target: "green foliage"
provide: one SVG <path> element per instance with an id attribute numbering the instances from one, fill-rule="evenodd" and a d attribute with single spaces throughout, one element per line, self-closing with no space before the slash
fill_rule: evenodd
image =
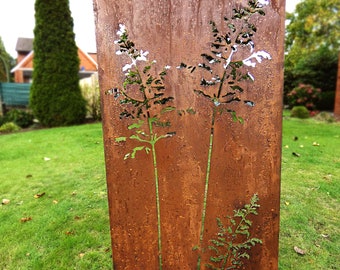
<path id="1" fill-rule="evenodd" d="M 286 28 L 287 33 L 286 38 L 286 50 L 289 51 L 293 50 L 308 51 L 310 52 L 322 46 L 328 47 L 335 51 L 339 51 L 340 29 L 339 17 L 340 3 L 338 0 L 305 0 L 296 5 L 296 9 L 294 13 L 288 13 L 286 17 L 289 21 L 289 23 Z"/>
<path id="2" fill-rule="evenodd" d="M 4 118 L 4 122 L 14 122 L 14 123 L 22 128 L 26 128 L 32 125 L 33 124 L 34 116 L 30 113 L 23 110 L 15 109 L 13 109 L 6 113 L 6 114 Z"/>
<path id="3" fill-rule="evenodd" d="M 31 89 L 30 105 L 33 110 L 34 114 L 41 123 L 46 126 L 57 126 L 77 124 L 84 121 L 86 114 L 86 103 L 81 93 L 80 87 L 78 82 L 79 60 L 73 32 L 73 22 L 69 7 L 69 0 L 56 1 L 38 0 L 35 3 L 35 16 L 36 22 L 34 32 L 35 37 L 33 46 L 34 48 L 34 64 L 33 81 Z"/>
<path id="4" fill-rule="evenodd" d="M 17 131 L 21 130 L 20 129 L 20 127 L 16 124 L 12 122 L 8 122 L 4 123 L 4 124 L 0 126 L 0 133 L 9 133 Z"/>
<path id="5" fill-rule="evenodd" d="M 296 6 L 295 12 L 287 15 L 287 19 L 289 23 L 286 28 L 286 38 L 285 77 L 285 83 L 284 90 L 286 94 L 300 83 L 311 84 L 323 91 L 335 91 L 338 53 L 340 49 L 340 22 L 338 18 L 340 7 L 340 2 L 337 0 L 304 0 Z"/>
<path id="6" fill-rule="evenodd" d="M 335 91 L 328 91 L 326 92 L 321 92 L 321 96 L 319 101 L 316 102 L 316 108 L 321 111 L 321 110 L 328 111 L 332 111 L 334 110 L 335 98 Z"/>
<path id="7" fill-rule="evenodd" d="M 307 83 L 319 88 L 324 92 L 335 91 L 336 86 L 338 58 L 338 52 L 330 50 L 329 48 L 323 46 L 311 52 L 304 54 L 300 51 L 296 52 L 292 51 L 286 56 L 285 63 L 285 82 L 284 90 L 286 94 L 301 83 Z"/>
<path id="8" fill-rule="evenodd" d="M 296 106 L 292 108 L 290 116 L 293 117 L 303 119 L 309 118 L 310 116 L 310 114 L 308 110 L 305 106 Z"/>
<path id="9" fill-rule="evenodd" d="M 100 92 L 98 80 L 97 78 L 94 78 L 91 84 L 87 83 L 81 85 L 81 90 L 82 94 L 86 101 L 86 105 L 87 111 L 88 116 L 95 120 L 101 120 L 101 111 L 100 96 Z"/>
<path id="10" fill-rule="evenodd" d="M 213 244 L 208 248 L 216 253 L 216 255 L 210 258 L 211 263 L 207 264 L 208 268 L 216 270 L 237 269 L 244 265 L 244 260 L 251 258 L 249 254 L 250 249 L 256 245 L 263 243 L 260 239 L 252 237 L 250 231 L 253 222 L 249 219 L 251 215 L 258 215 L 257 209 L 261 206 L 257 203 L 259 199 L 257 194 L 254 194 L 250 201 L 250 204 L 245 204 L 243 208 L 234 210 L 234 216 L 227 216 L 228 225 L 224 225 L 223 221 L 219 218 L 217 218 L 217 225 L 219 230 L 217 234 L 217 238 L 209 241 Z"/>
<path id="11" fill-rule="evenodd" d="M 303 106 L 307 108 L 308 110 L 313 111 L 316 107 L 316 102 L 320 100 L 321 94 L 320 96 L 321 90 L 316 88 L 311 85 L 302 84 L 298 84 L 300 85 L 296 87 L 291 91 L 287 94 L 287 99 L 289 107 L 292 108 L 295 106 Z"/>
<path id="12" fill-rule="evenodd" d="M 11 81 L 11 73 L 10 75 L 11 63 L 13 62 L 13 58 L 7 53 L 5 48 L 1 36 L 0 38 L 0 82 L 4 82 Z"/>

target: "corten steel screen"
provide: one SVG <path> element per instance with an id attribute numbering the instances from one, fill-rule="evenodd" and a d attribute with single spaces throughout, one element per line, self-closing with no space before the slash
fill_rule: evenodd
<path id="1" fill-rule="evenodd" d="M 218 232 L 216 217 L 227 223 L 224 217 L 246 204 L 255 193 L 259 198 L 258 215 L 250 217 L 253 223 L 250 229 L 251 236 L 262 240 L 262 244 L 258 244 L 249 251 L 250 259 L 244 261 L 244 269 L 278 269 L 279 199 L 280 189 L 281 133 L 283 70 L 284 1 L 258 1 L 263 8 L 247 16 L 241 10 L 249 5 L 248 1 L 196 0 L 138 0 L 122 1 L 94 0 L 100 85 L 102 97 L 104 139 L 114 267 L 120 269 L 205 269 L 214 253 L 208 247 Z"/>

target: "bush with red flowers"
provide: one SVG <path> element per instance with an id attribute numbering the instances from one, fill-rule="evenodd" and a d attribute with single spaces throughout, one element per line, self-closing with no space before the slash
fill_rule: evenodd
<path id="1" fill-rule="evenodd" d="M 293 108 L 295 106 L 304 106 L 310 111 L 314 111 L 316 108 L 316 102 L 320 100 L 321 96 L 321 89 L 313 87 L 312 85 L 306 84 L 300 84 L 287 94 L 287 99 L 289 108 Z"/>

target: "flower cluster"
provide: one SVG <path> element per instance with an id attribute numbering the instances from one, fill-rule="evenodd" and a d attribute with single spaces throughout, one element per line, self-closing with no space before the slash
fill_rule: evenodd
<path id="1" fill-rule="evenodd" d="M 310 111 L 311 111 L 315 110 L 317 101 L 320 100 L 321 94 L 321 89 L 313 87 L 312 85 L 306 84 L 300 84 L 287 94 L 287 98 L 289 107 L 291 108 L 295 106 L 304 106 Z"/>
<path id="2" fill-rule="evenodd" d="M 122 87 L 117 87 L 107 90 L 106 94 L 114 95 L 115 98 L 120 98 L 120 104 L 128 105 L 120 115 L 121 118 L 125 117 L 138 118 L 142 116 L 148 118 L 157 116 L 155 115 L 149 115 L 153 105 L 158 105 L 162 106 L 173 100 L 173 97 L 165 96 L 165 86 L 164 81 L 168 71 L 172 67 L 166 64 L 160 72 L 154 71 L 156 60 L 150 61 L 148 58 L 149 52 L 147 51 L 137 49 L 133 41 L 129 37 L 125 24 L 119 24 L 119 30 L 116 32 L 120 39 L 113 41 L 120 48 L 116 51 L 116 55 L 123 56 L 129 61 L 122 68 L 125 78 Z M 169 107 L 165 107 L 165 110 L 169 110 Z"/>

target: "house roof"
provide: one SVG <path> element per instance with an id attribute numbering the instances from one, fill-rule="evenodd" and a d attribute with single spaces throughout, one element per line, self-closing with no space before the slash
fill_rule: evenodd
<path id="1" fill-rule="evenodd" d="M 19 37 L 21 38 L 18 38 L 16 46 L 16 51 L 19 52 L 29 52 L 33 50 L 33 38 L 25 38 Z"/>
<path id="2" fill-rule="evenodd" d="M 92 72 L 97 71 L 98 67 L 97 62 L 88 54 L 79 48 L 78 49 L 78 55 L 80 59 L 80 70 L 83 71 L 88 71 Z M 33 70 L 33 62 L 34 52 L 32 49 L 13 69 L 12 67 L 11 73 L 12 73 L 18 70 Z"/>
<path id="3" fill-rule="evenodd" d="M 18 53 L 22 55 L 22 59 L 18 58 L 19 61 L 16 66 L 12 68 L 11 73 L 13 73 L 19 70 L 32 73 L 33 69 L 33 59 L 34 55 L 33 46 L 33 38 L 18 38 L 16 49 Z M 87 74 L 91 74 L 97 71 L 98 67 L 97 62 L 97 57 L 96 53 L 87 53 L 82 50 L 78 47 L 78 56 L 80 60 L 80 65 L 79 69 L 80 69 L 79 73 L 81 77 L 87 76 Z"/>

